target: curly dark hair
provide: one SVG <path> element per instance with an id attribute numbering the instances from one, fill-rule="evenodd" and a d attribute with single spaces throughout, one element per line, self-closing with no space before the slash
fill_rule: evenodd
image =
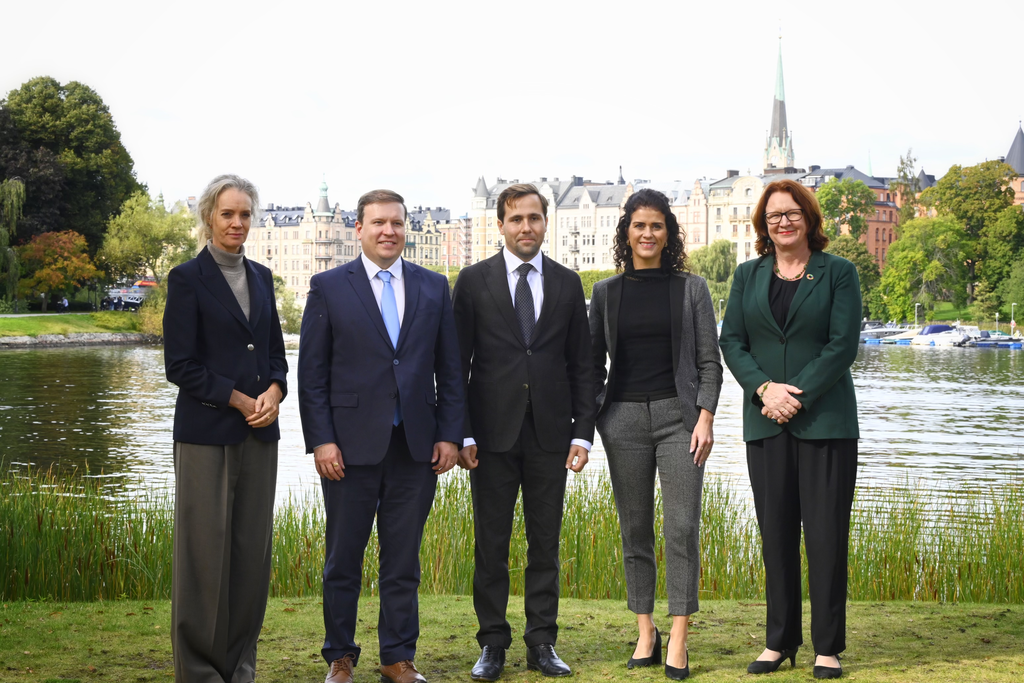
<path id="1" fill-rule="evenodd" d="M 616 227 L 613 252 L 613 259 L 617 271 L 633 271 L 632 250 L 628 241 L 628 232 L 633 214 L 638 209 L 645 208 L 661 212 L 665 218 L 668 237 L 665 247 L 661 255 L 661 270 L 680 272 L 687 270 L 685 246 L 685 236 L 671 207 L 670 202 L 665 194 L 649 188 L 644 188 L 631 195 L 626 202 L 623 214 Z"/>

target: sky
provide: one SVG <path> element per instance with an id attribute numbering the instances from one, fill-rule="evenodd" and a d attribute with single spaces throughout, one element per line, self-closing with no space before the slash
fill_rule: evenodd
<path id="1" fill-rule="evenodd" d="M 971 165 L 1006 154 L 1024 112 L 1020 41 L 1013 38 L 1024 13 L 1019 2 L 755 2 L 607 1 L 428 2 L 280 2 L 130 2 L 6 2 L 0 46 L 0 97 L 37 75 L 88 84 L 107 102 L 140 180 L 171 202 L 197 194 L 219 173 L 239 173 L 258 184 L 262 201 L 288 206 L 317 202 L 321 180 L 327 180 L 330 201 L 351 210 L 362 192 L 381 187 L 397 190 L 411 206 L 444 206 L 459 216 L 468 210 L 476 180 L 581 176 L 596 182 L 617 179 L 620 164 L 625 178 L 662 181 L 722 178 L 726 169 L 758 173 L 770 119 L 781 30 L 788 118 L 798 167 L 851 165 L 890 177 L 909 148 L 927 173 L 942 176 L 952 164 Z"/>

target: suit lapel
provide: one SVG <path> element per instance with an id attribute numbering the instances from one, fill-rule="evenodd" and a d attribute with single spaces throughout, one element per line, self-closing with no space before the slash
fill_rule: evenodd
<path id="1" fill-rule="evenodd" d="M 609 357 L 614 365 L 617 341 L 618 318 L 621 302 L 623 283 L 623 276 L 619 275 L 612 279 L 607 286 L 606 309 L 604 312 L 608 327 L 607 332 L 608 336 L 607 343 Z"/>
<path id="2" fill-rule="evenodd" d="M 542 331 L 547 320 L 552 315 L 550 311 L 554 309 L 559 301 L 563 280 L 554 265 L 553 261 L 546 256 L 542 256 L 544 272 L 542 276 L 544 299 L 533 337 L 537 339 Z"/>
<path id="3" fill-rule="evenodd" d="M 677 371 L 679 359 L 683 321 L 683 313 L 686 295 L 686 277 L 680 273 L 673 273 L 670 277 L 670 303 L 672 347 L 673 375 Z"/>
<path id="4" fill-rule="evenodd" d="M 378 306 L 361 257 L 358 257 L 348 264 L 347 273 L 349 282 L 377 330 L 389 346 L 394 349 L 380 310 Z"/>
<path id="5" fill-rule="evenodd" d="M 802 278 L 789 309 L 786 320 L 786 326 L 787 328 L 799 306 L 807 299 L 811 292 L 824 278 L 825 260 L 822 252 L 818 251 L 813 251 L 807 267 L 805 276 Z"/>
<path id="6" fill-rule="evenodd" d="M 413 320 L 417 312 L 421 281 L 420 275 L 415 266 L 403 260 L 403 274 L 405 289 L 405 303 L 398 343 L 400 348 L 407 336 Z"/>
<path id="7" fill-rule="evenodd" d="M 215 298 L 244 326 L 248 329 L 252 329 L 227 281 L 213 257 L 209 252 L 208 248 L 204 247 L 198 257 L 201 268 L 200 280 Z"/>
<path id="8" fill-rule="evenodd" d="M 773 275 L 772 258 L 768 256 L 762 256 L 755 274 L 755 297 L 762 313 L 768 322 L 781 336 L 782 332 L 771 311 L 769 301 L 769 290 L 771 279 Z"/>
<path id="9" fill-rule="evenodd" d="M 490 258 L 485 262 L 488 267 L 485 274 L 484 281 L 496 304 L 499 312 L 505 320 L 517 340 L 525 347 L 522 333 L 515 315 L 514 307 L 509 288 L 503 253 L 499 252 L 496 256 Z"/>
<path id="10" fill-rule="evenodd" d="M 266 297 L 262 281 L 254 268 L 247 258 L 243 258 L 243 262 L 245 265 L 247 273 L 247 284 L 249 293 L 250 311 L 248 323 L 253 330 L 256 329 L 260 318 L 263 306 L 262 305 Z"/>

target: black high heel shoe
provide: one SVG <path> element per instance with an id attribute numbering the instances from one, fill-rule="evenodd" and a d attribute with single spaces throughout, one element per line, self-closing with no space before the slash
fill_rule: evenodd
<path id="1" fill-rule="evenodd" d="M 646 667 L 662 663 L 662 643 L 660 633 L 656 627 L 655 632 L 654 646 L 650 656 L 643 658 L 630 658 L 627 663 L 627 669 Z"/>
<path id="2" fill-rule="evenodd" d="M 830 667 L 815 665 L 813 668 L 813 676 L 817 679 L 831 679 L 840 678 L 842 675 L 842 671 L 841 660 L 839 667 Z M 840 656 L 836 655 L 835 656 L 838 662 L 840 660 Z"/>
<path id="3" fill-rule="evenodd" d="M 673 680 L 683 680 L 689 677 L 689 665 L 688 650 L 686 650 L 686 664 L 684 667 L 680 668 L 673 667 L 666 663 L 665 666 L 665 674 L 668 679 Z"/>
<path id="4" fill-rule="evenodd" d="M 759 674 L 770 673 L 776 671 L 786 659 L 790 659 L 792 667 L 795 667 L 795 658 L 799 647 L 781 651 L 781 655 L 778 659 L 769 661 L 761 660 L 756 660 L 750 663 L 747 668 L 747 672 L 751 674 Z"/>

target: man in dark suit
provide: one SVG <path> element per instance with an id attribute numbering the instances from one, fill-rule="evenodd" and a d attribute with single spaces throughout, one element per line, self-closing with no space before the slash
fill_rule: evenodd
<path id="1" fill-rule="evenodd" d="M 419 554 L 423 528 L 433 501 L 437 476 L 455 465 L 462 436 L 464 405 L 455 326 L 446 277 L 402 260 L 406 211 L 402 196 L 384 189 L 363 194 L 358 203 L 356 229 L 363 251 L 357 260 L 313 276 L 302 322 L 299 361 L 300 412 L 307 452 L 313 452 L 323 486 L 326 518 L 326 557 L 323 576 L 325 637 L 322 654 L 330 666 L 327 683 L 350 683 L 361 650 L 354 640 L 364 552 L 376 517 L 380 548 L 380 609 L 378 627 L 382 680 L 405 683 L 424 680 L 413 664 L 419 631 L 417 593 L 420 577 Z"/>
<path id="2" fill-rule="evenodd" d="M 572 672 L 555 652 L 559 590 L 559 543 L 567 470 L 581 471 L 587 462 L 595 427 L 596 404 L 590 360 L 591 346 L 584 294 L 579 276 L 541 253 L 547 222 L 547 201 L 532 184 L 513 184 L 498 197 L 498 225 L 506 244 L 501 253 L 461 271 L 453 297 L 465 381 L 468 389 L 464 447 L 459 456 L 460 464 L 471 471 L 475 532 L 474 604 L 479 623 L 477 639 L 483 651 L 471 674 L 475 680 L 496 680 L 503 669 L 506 649 L 511 645 L 511 629 L 506 617 L 509 588 L 508 560 L 515 502 L 522 487 L 528 549 L 525 588 L 527 666 L 548 676 L 566 676 Z"/>

